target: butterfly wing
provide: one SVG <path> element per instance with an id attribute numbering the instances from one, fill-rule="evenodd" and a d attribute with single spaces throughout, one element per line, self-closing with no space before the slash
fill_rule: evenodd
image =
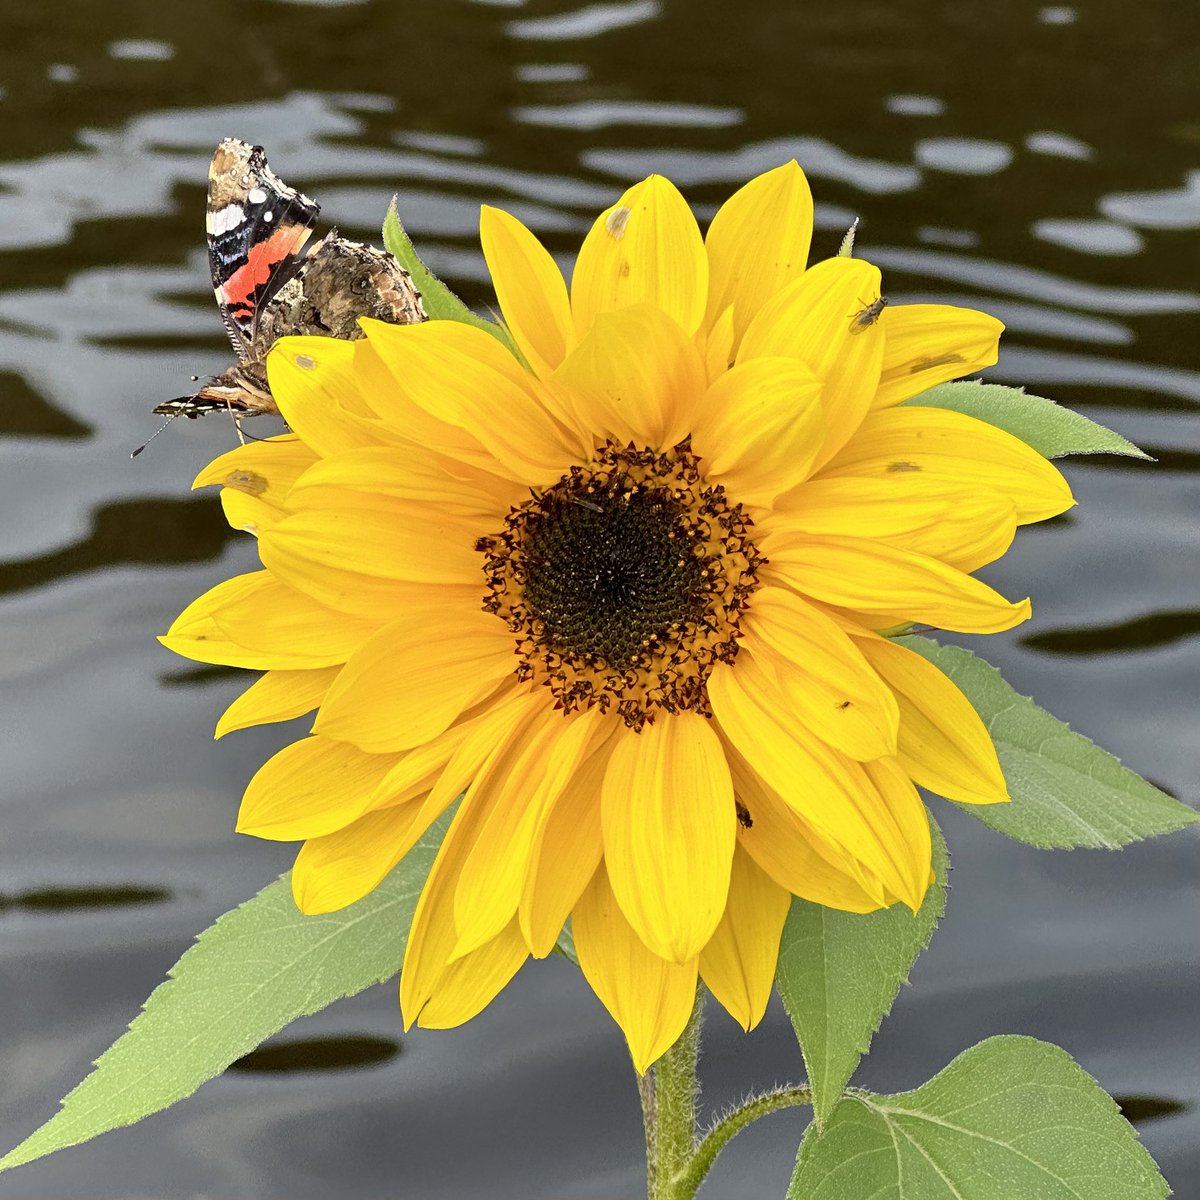
<path id="1" fill-rule="evenodd" d="M 227 137 L 216 150 L 210 168 L 206 224 L 210 265 L 216 300 L 239 362 L 254 360 L 258 314 L 300 266 L 300 253 L 315 226 L 320 207 L 306 196 L 282 183 L 269 167 L 262 147 Z"/>

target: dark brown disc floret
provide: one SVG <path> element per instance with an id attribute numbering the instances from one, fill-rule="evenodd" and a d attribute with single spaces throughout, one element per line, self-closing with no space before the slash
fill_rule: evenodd
<path id="1" fill-rule="evenodd" d="M 723 486 L 706 483 L 686 442 L 665 453 L 606 444 L 587 465 L 575 466 L 555 484 L 510 511 L 501 532 L 478 540 L 477 549 L 485 555 L 485 610 L 503 619 L 516 637 L 517 677 L 546 685 L 568 714 L 594 706 L 619 715 L 637 731 L 658 711 L 710 713 L 705 685 L 713 666 L 736 657 L 739 622 L 764 561 L 749 536 L 750 518 L 727 498 Z"/>

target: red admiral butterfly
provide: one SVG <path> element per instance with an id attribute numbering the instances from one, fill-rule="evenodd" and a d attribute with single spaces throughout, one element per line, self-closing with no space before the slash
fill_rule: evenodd
<path id="1" fill-rule="evenodd" d="M 320 206 L 283 182 L 268 168 L 264 148 L 227 137 L 218 147 L 210 165 L 206 223 L 210 265 L 217 303 L 238 362 L 204 384 L 194 395 L 165 402 L 152 410 L 157 413 L 193 417 L 221 409 L 238 418 L 279 412 L 270 391 L 265 366 L 267 353 L 277 338 L 290 334 L 322 334 L 350 341 L 363 335 L 356 319 L 365 316 L 402 325 L 426 320 L 420 296 L 409 275 L 389 253 L 329 234 L 301 258 L 301 253 L 317 221 Z"/>

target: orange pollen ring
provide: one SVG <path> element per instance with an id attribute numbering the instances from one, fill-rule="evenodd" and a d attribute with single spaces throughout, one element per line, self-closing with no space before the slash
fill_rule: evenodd
<path id="1" fill-rule="evenodd" d="M 749 535 L 752 522 L 740 504 L 731 504 L 722 485 L 708 484 L 687 441 L 664 453 L 606 443 L 586 465 L 573 465 L 565 476 L 509 512 L 502 531 L 478 540 L 486 586 L 482 608 L 503 620 L 516 638 L 517 680 L 547 686 L 564 714 L 596 707 L 619 716 L 637 732 L 660 711 L 711 714 L 705 683 L 716 664 L 732 662 L 738 653 L 739 624 L 766 562 Z"/>

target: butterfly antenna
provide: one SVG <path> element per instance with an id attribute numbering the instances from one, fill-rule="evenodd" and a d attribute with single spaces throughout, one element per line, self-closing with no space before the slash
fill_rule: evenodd
<path id="1" fill-rule="evenodd" d="M 136 459 L 158 435 L 181 414 L 181 411 L 176 411 L 170 415 L 164 423 L 143 443 L 131 452 L 130 459 Z"/>

